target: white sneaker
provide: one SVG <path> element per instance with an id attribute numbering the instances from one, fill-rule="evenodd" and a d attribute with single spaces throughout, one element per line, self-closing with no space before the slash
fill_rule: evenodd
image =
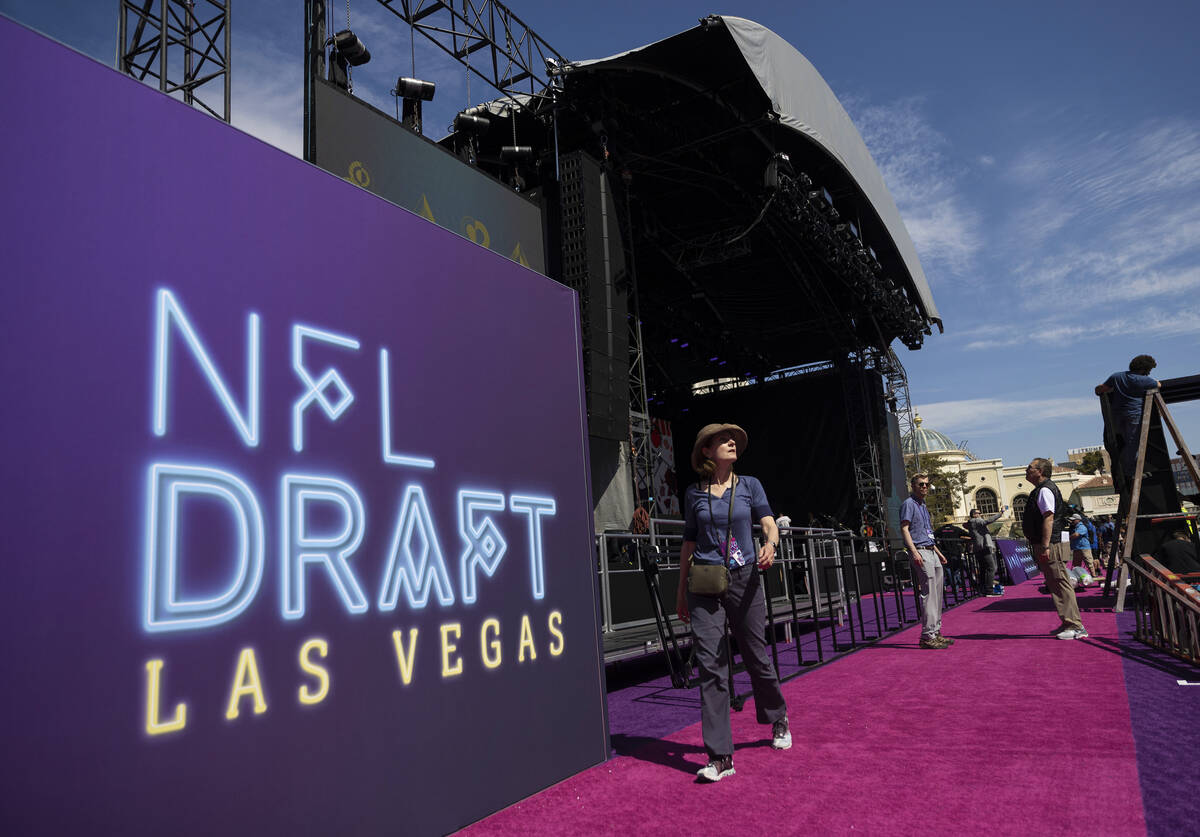
<path id="1" fill-rule="evenodd" d="M 1083 628 L 1076 629 L 1068 628 L 1055 635 L 1057 639 L 1064 640 L 1070 640 L 1088 637 L 1088 632 Z"/>
<path id="2" fill-rule="evenodd" d="M 792 745 L 792 738 L 790 732 L 788 719 L 785 717 L 773 723 L 773 729 L 772 748 L 779 750 L 784 750 L 789 749 Z"/>
<path id="3" fill-rule="evenodd" d="M 716 759 L 710 760 L 708 764 L 697 772 L 697 776 L 700 780 L 708 782 L 716 782 L 728 776 L 735 774 L 731 755 Z"/>

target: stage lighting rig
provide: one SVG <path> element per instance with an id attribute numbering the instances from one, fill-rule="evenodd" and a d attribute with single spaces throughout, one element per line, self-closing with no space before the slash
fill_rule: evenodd
<path id="1" fill-rule="evenodd" d="M 769 194 L 777 191 L 781 185 L 781 177 L 794 177 L 794 171 L 789 156 L 781 151 L 772 156 L 764 172 L 764 187 Z"/>
<path id="2" fill-rule="evenodd" d="M 833 200 L 831 194 L 823 187 L 812 189 L 806 193 L 809 200 L 817 204 L 818 208 L 824 211 L 828 211 L 833 209 Z"/>
<path id="3" fill-rule="evenodd" d="M 518 192 L 523 192 L 526 187 L 526 181 L 521 172 L 521 166 L 533 159 L 534 153 L 532 146 L 520 145 L 506 145 L 501 147 L 500 152 L 501 161 L 512 165 L 512 173 L 509 184 Z"/>
<path id="4" fill-rule="evenodd" d="M 407 100 L 432 101 L 435 95 L 436 89 L 435 82 L 408 77 L 398 77 L 394 94 Z"/>
<path id="5" fill-rule="evenodd" d="M 370 61 L 371 55 L 369 51 L 358 37 L 351 30 L 344 30 L 335 34 L 331 40 L 335 52 L 349 65 L 355 67 L 363 65 Z"/>
<path id="6" fill-rule="evenodd" d="M 455 116 L 452 128 L 456 135 L 455 145 L 458 156 L 466 162 L 473 164 L 477 163 L 479 137 L 489 129 L 491 123 L 486 117 L 469 111 L 464 111 Z"/>
<path id="7" fill-rule="evenodd" d="M 453 125 L 453 130 L 459 133 L 475 136 L 486 132 L 490 125 L 490 121 L 485 117 L 479 115 L 466 112 L 461 112 L 455 117 Z"/>
<path id="8" fill-rule="evenodd" d="M 433 100 L 437 86 L 434 82 L 408 77 L 399 77 L 395 87 L 390 93 L 403 100 L 402 123 L 418 134 L 422 134 L 422 103 Z"/>
<path id="9" fill-rule="evenodd" d="M 350 30 L 344 30 L 335 34 L 326 44 L 331 45 L 329 71 L 329 81 L 344 90 L 351 92 L 349 67 L 362 66 L 370 61 L 371 56 L 369 51 L 358 37 Z"/>

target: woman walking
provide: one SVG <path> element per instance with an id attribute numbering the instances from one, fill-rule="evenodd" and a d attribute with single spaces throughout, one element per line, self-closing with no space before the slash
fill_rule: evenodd
<path id="1" fill-rule="evenodd" d="M 765 634 L 766 611 L 764 593 L 755 564 L 765 569 L 772 565 L 779 546 L 779 531 L 759 480 L 735 474 L 732 467 L 749 442 L 745 430 L 734 424 L 709 424 L 698 433 L 692 452 L 691 464 L 701 479 L 686 490 L 684 501 L 684 540 L 681 551 L 677 612 L 682 621 L 691 623 L 700 671 L 702 731 L 709 762 L 697 773 L 699 780 L 713 782 L 734 774 L 728 674 L 728 647 L 723 641 L 726 618 L 736 639 L 751 680 L 758 723 L 772 725 L 772 748 L 783 750 L 791 747 L 791 735 L 778 676 L 768 655 Z M 753 555 L 752 522 L 757 521 L 762 526 L 763 546 Z"/>

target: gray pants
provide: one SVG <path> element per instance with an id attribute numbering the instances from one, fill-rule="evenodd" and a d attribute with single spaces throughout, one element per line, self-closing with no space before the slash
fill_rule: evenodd
<path id="1" fill-rule="evenodd" d="M 922 623 L 922 639 L 930 639 L 941 634 L 941 616 L 943 605 L 944 583 L 943 565 L 932 548 L 918 547 L 919 561 L 912 561 L 914 590 L 916 596 L 918 613 Z"/>
<path id="2" fill-rule="evenodd" d="M 975 549 L 975 555 L 978 563 L 981 592 L 985 595 L 992 593 L 996 582 L 997 564 L 995 550 L 990 547 L 982 549 Z"/>
<path id="3" fill-rule="evenodd" d="M 732 569 L 728 591 L 721 597 L 687 594 L 700 677 L 702 731 L 705 747 L 711 759 L 733 754 L 730 718 L 730 699 L 728 677 L 729 658 L 723 638 L 726 616 L 751 679 L 758 723 L 772 723 L 786 717 L 786 707 L 777 674 L 770 657 L 765 635 L 766 604 L 758 572 L 753 563 L 748 566 Z"/>

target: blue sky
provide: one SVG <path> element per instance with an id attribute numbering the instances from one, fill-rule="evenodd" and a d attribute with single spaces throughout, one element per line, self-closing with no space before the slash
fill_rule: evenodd
<path id="1" fill-rule="evenodd" d="M 567 58 L 582 59 L 613 54 L 682 31 L 710 12 L 748 17 L 778 32 L 810 60 L 845 104 L 884 175 L 908 226 L 947 328 L 916 353 L 897 348 L 909 372 L 913 403 L 928 425 L 967 443 L 976 454 L 1019 465 L 1038 455 L 1063 459 L 1067 448 L 1100 443 L 1101 421 L 1093 387 L 1139 352 L 1156 356 L 1158 378 L 1200 373 L 1200 95 L 1199 4 L 1194 2 L 1009 2 L 989 4 L 870 0 L 855 3 L 743 2 L 715 8 L 674 1 L 589 4 L 512 0 L 512 10 Z M 302 4 L 297 0 L 235 0 L 233 8 L 234 125 L 295 154 L 300 149 Z M 117 0 L 0 0 L 0 11 L 111 65 L 116 49 Z M 394 77 L 411 72 L 409 34 L 372 0 L 352 0 L 351 23 L 373 52 L 373 62 L 355 73 L 356 94 L 391 113 Z M 425 117 L 429 128 L 446 124 L 460 107 L 489 98 L 490 92 L 446 56 L 417 40 L 418 75 L 438 81 L 438 96 Z M 1200 449 L 1200 403 L 1173 410 L 1192 449 Z M 346 7 L 334 2 L 340 27 Z"/>

